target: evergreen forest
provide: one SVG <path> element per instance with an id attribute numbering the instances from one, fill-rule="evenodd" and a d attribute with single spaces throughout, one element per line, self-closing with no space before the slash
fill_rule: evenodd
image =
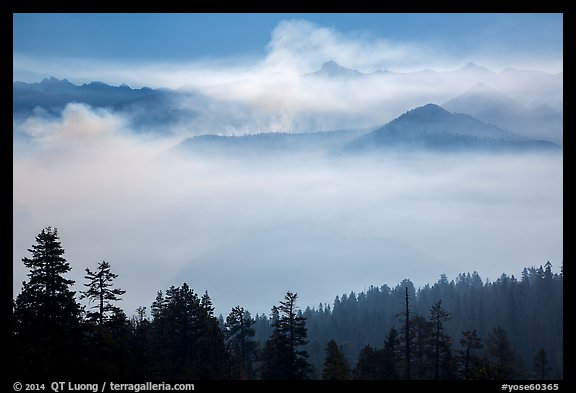
<path id="1" fill-rule="evenodd" d="M 28 271 L 28 278 L 13 301 L 11 332 L 13 379 L 26 381 L 43 380 L 187 381 L 192 380 L 558 380 L 563 379 L 563 269 L 554 274 L 551 262 L 524 268 L 518 276 L 503 274 L 494 281 L 484 280 L 478 272 L 462 273 L 452 280 L 442 274 L 437 282 L 417 289 L 408 278 L 393 287 L 385 285 L 337 296 L 333 303 L 303 308 L 298 302 L 298 293 L 289 291 L 270 301 L 271 313 L 253 315 L 242 305 L 235 306 L 226 316 L 216 315 L 208 292 L 198 293 L 186 283 L 159 290 L 153 303 L 134 310 L 122 310 L 123 290 L 116 285 L 113 261 L 96 261 L 91 268 L 86 268 L 82 291 L 72 291 L 73 281 L 66 277 L 71 269 L 56 228 L 46 227 L 38 235 L 23 262 Z"/>

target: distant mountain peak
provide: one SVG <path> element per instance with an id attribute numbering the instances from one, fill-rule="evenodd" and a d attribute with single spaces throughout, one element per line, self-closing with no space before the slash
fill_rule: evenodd
<path id="1" fill-rule="evenodd" d="M 467 113 L 482 119 L 487 119 L 488 123 L 496 124 L 500 123 L 494 116 L 498 117 L 500 114 L 511 113 L 519 113 L 525 110 L 520 103 L 512 99 L 501 91 L 482 82 L 478 82 L 472 86 L 464 93 L 450 100 L 443 104 L 448 110 L 456 112 Z"/>
<path id="2" fill-rule="evenodd" d="M 126 104 L 155 94 L 153 89 L 132 89 L 125 85 L 117 87 L 98 81 L 76 85 L 65 79 L 59 80 L 53 76 L 34 83 L 14 82 L 13 101 L 13 113 L 19 116 L 28 116 L 32 114 L 35 107 L 41 107 L 48 110 L 54 114 L 60 113 L 69 102 L 81 102 L 94 107 L 112 107 Z"/>
<path id="3" fill-rule="evenodd" d="M 328 60 L 330 61 L 326 61 L 321 67 L 321 70 L 327 70 L 343 68 L 337 62 L 333 60 Z"/>
<path id="4" fill-rule="evenodd" d="M 474 72 L 491 73 L 493 72 L 491 71 L 485 67 L 481 66 L 478 65 L 472 62 L 468 62 L 465 66 L 460 69 L 460 71 Z"/>
<path id="5" fill-rule="evenodd" d="M 428 120 L 434 118 L 445 117 L 450 115 L 450 112 L 449 112 L 440 106 L 432 103 L 427 104 L 410 110 L 399 117 L 398 120 L 403 119 L 411 119 Z"/>
<path id="6" fill-rule="evenodd" d="M 413 109 L 413 111 L 434 111 L 440 113 L 441 113 L 448 112 L 440 106 L 436 104 L 432 103 L 428 103 L 420 107 Z"/>
<path id="7" fill-rule="evenodd" d="M 50 83 L 61 82 L 58 79 L 53 76 L 52 76 L 48 78 L 45 78 L 39 83 L 44 84 Z"/>
<path id="8" fill-rule="evenodd" d="M 315 75 L 320 75 L 332 77 L 351 77 L 363 75 L 364 74 L 356 70 L 347 68 L 342 66 L 335 61 L 330 60 L 323 63 L 319 71 L 312 74 Z"/>
<path id="9" fill-rule="evenodd" d="M 521 135 L 533 137 L 539 139 L 546 139 L 561 144 L 563 138 L 562 115 L 555 111 L 549 106 L 539 107 L 528 107 L 499 90 L 484 83 L 477 83 L 462 94 L 442 104 L 443 107 L 452 112 L 466 113 L 488 124 L 493 124 Z"/>
<path id="10" fill-rule="evenodd" d="M 71 85 L 73 84 L 66 79 L 59 80 L 53 76 L 52 76 L 48 78 L 44 78 L 40 83 L 42 85 Z"/>
<path id="11" fill-rule="evenodd" d="M 84 83 L 81 87 L 98 88 L 102 88 L 115 87 L 107 84 L 107 83 L 100 81 L 92 81 L 88 83 Z"/>
<path id="12" fill-rule="evenodd" d="M 30 84 L 31 86 L 35 86 L 41 89 L 46 90 L 44 89 L 53 90 L 69 90 L 74 88 L 77 86 L 65 79 L 60 80 L 52 76 L 53 77 L 45 78 L 41 81 L 42 82 Z"/>
<path id="13" fill-rule="evenodd" d="M 472 62 L 468 62 L 463 68 L 469 68 L 473 69 L 476 68 L 480 68 L 479 66 Z"/>
<path id="14" fill-rule="evenodd" d="M 345 146 L 345 150 L 354 151 L 395 148 L 411 150 L 423 149 L 434 151 L 469 151 L 473 150 L 492 151 L 520 151 L 537 149 L 556 150 L 559 146 L 551 142 L 540 140 L 533 140 L 484 122 L 472 116 L 461 113 L 451 113 L 438 105 L 430 103 L 413 109 L 405 113 L 381 127 L 358 138 Z"/>

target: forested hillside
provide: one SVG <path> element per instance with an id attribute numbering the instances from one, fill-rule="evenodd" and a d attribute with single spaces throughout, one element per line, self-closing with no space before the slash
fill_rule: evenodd
<path id="1" fill-rule="evenodd" d="M 70 289 L 75 282 L 64 277 L 71 269 L 55 228 L 47 227 L 36 238 L 36 243 L 28 250 L 33 255 L 22 259 L 30 274 L 13 304 L 12 336 L 14 377 L 26 380 L 41 378 L 139 380 L 258 379 L 282 380 L 295 379 L 563 379 L 563 273 L 553 273 L 550 261 L 543 266 L 526 268 L 519 279 L 504 274 L 494 282 L 483 281 L 478 273 L 462 274 L 450 282 L 444 274 L 437 283 L 417 289 L 407 278 L 395 287 L 372 287 L 366 292 L 345 294 L 336 298 L 333 304 L 300 310 L 296 293 L 288 292 L 271 310 L 271 314 L 252 317 L 249 311 L 241 306 L 234 307 L 226 317 L 217 318 L 208 292 L 199 295 L 185 283 L 159 291 L 149 311 L 142 305 L 130 319 L 119 305 L 125 291 L 116 287 L 112 264 L 106 261 L 99 262 L 95 269 L 86 268 L 84 290 L 78 294 Z"/>
<path id="2" fill-rule="evenodd" d="M 551 262 L 547 262 L 542 266 L 525 268 L 519 277 L 503 274 L 494 282 L 484 281 L 478 272 L 463 273 L 451 281 L 443 274 L 435 284 L 416 289 L 408 278 L 396 286 L 371 287 L 365 292 L 344 294 L 336 297 L 333 305 L 321 305 L 315 308 L 307 308 L 302 315 L 306 317 L 310 342 L 307 347 L 319 378 L 322 368 L 326 346 L 331 339 L 341 345 L 343 353 L 353 367 L 366 344 L 375 349 L 383 349 L 393 329 L 400 336 L 404 336 L 405 318 L 405 293 L 407 288 L 408 292 L 410 318 L 414 320 L 413 329 L 419 329 L 418 324 L 422 323 L 423 332 L 411 332 L 415 340 L 414 349 L 423 353 L 422 366 L 425 370 L 414 378 L 430 378 L 433 343 L 433 328 L 430 324 L 432 309 L 439 302 L 449 316 L 443 323 L 446 342 L 454 357 L 450 377 L 461 377 L 462 365 L 456 360 L 463 347 L 461 340 L 465 340 L 465 332 L 474 332 L 483 347 L 474 351 L 476 355 L 490 357 L 488 341 L 496 328 L 502 328 L 515 352 L 514 365 L 518 377 L 529 378 L 534 374 L 534 360 L 542 349 L 546 350 L 549 369 L 546 374 L 549 378 L 562 376 L 563 336 L 563 274 L 553 274 Z M 265 317 L 256 318 L 258 338 L 263 340 L 268 333 L 265 327 Z M 403 372 L 397 371 L 394 378 L 404 378 Z M 381 379 L 392 376 L 380 374 Z M 399 351 L 398 358 L 404 355 Z"/>

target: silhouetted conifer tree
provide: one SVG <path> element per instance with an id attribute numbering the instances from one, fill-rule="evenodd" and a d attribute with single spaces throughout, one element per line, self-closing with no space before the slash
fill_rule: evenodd
<path id="1" fill-rule="evenodd" d="M 90 308 L 97 311 L 88 313 L 88 318 L 101 324 L 110 317 L 112 313 L 118 313 L 119 309 L 110 302 L 121 300 L 120 296 L 126 291 L 116 288 L 112 288 L 112 281 L 119 276 L 111 272 L 111 267 L 108 262 L 102 261 L 94 272 L 87 268 L 85 278 L 89 282 L 83 285 L 89 288 L 85 291 L 82 291 L 80 299 L 87 298 L 90 303 L 96 303 Z"/>
<path id="2" fill-rule="evenodd" d="M 480 358 L 473 353 L 473 351 L 482 348 L 481 339 L 477 335 L 475 328 L 473 331 L 467 330 L 462 333 L 463 337 L 460 341 L 461 348 L 459 351 L 459 356 L 460 372 L 463 379 L 474 379 L 475 374 L 477 376 L 476 368 L 480 365 Z"/>
<path id="3" fill-rule="evenodd" d="M 232 309 L 225 322 L 225 333 L 227 344 L 232 356 L 238 380 L 239 379 L 254 379 L 254 373 L 253 364 L 256 360 L 258 349 L 258 343 L 253 339 L 255 334 L 253 326 L 255 322 L 248 311 L 239 306 L 237 306 Z"/>
<path id="4" fill-rule="evenodd" d="M 275 379 L 292 380 L 307 379 L 311 371 L 311 367 L 307 361 L 308 354 L 306 351 L 298 348 L 309 342 L 306 340 L 307 332 L 305 323 L 306 318 L 298 314 L 298 309 L 296 305 L 297 293 L 287 292 L 285 297 L 278 307 L 273 307 L 272 312 L 272 325 L 274 329 L 272 335 L 266 342 L 263 353 L 262 379 Z"/>
<path id="5" fill-rule="evenodd" d="M 506 330 L 499 326 L 498 326 L 490 330 L 486 342 L 486 346 L 488 357 L 490 364 L 490 375 L 491 379 L 499 380 L 512 379 L 516 378 L 518 374 L 515 352 L 508 338 Z"/>
<path id="6" fill-rule="evenodd" d="M 16 355 L 17 375 L 40 378 L 70 377 L 78 374 L 78 370 L 81 366 L 80 329 L 80 306 L 75 299 L 75 292 L 69 289 L 75 282 L 63 276 L 71 270 L 70 265 L 64 257 L 64 252 L 56 228 L 46 227 L 36 237 L 36 243 L 28 250 L 32 255 L 21 260 L 29 270 L 27 282 L 23 282 L 21 293 L 17 297 L 14 303 L 14 338 L 17 351 Z"/>
<path id="7" fill-rule="evenodd" d="M 337 344 L 334 340 L 330 340 L 326 347 L 326 353 L 322 375 L 322 379 L 327 380 L 346 380 L 350 379 L 350 367 L 345 357 Z"/>

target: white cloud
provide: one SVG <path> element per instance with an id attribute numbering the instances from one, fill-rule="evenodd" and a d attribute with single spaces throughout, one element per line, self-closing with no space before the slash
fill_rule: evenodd
<path id="1" fill-rule="evenodd" d="M 14 76 L 24 73 L 65 78 L 77 83 L 99 80 L 116 85 L 124 83 L 137 88 L 141 86 L 195 89 L 213 100 L 210 104 L 202 103 L 199 108 L 197 99 L 182 101 L 180 105 L 198 113 L 194 120 L 186 119 L 182 132 L 206 132 L 303 131 L 377 126 L 384 123 L 412 108 L 432 102 L 439 104 L 461 94 L 480 81 L 496 86 L 511 97 L 531 106 L 546 104 L 561 112 L 562 104 L 562 77 L 552 84 L 529 75 L 507 73 L 482 75 L 474 73 L 437 73 L 387 74 L 353 80 L 335 78 L 311 78 L 302 76 L 317 71 L 325 61 L 334 60 L 343 66 L 369 73 L 381 69 L 403 72 L 427 69 L 444 70 L 456 70 L 470 60 L 487 62 L 479 64 L 489 66 L 493 64 L 483 47 L 483 54 L 477 58 L 463 58 L 431 43 L 394 41 L 374 36 L 367 32 L 351 32 L 345 33 L 304 20 L 283 20 L 273 30 L 265 57 L 205 59 L 183 62 L 133 62 L 93 59 L 33 58 L 14 53 Z M 523 59 L 520 68 L 540 65 L 542 59 Z M 503 63 L 502 55 L 499 51 L 496 60 Z M 518 64 L 504 64 L 509 68 Z"/>
<path id="2" fill-rule="evenodd" d="M 332 301 L 335 295 L 385 283 L 393 285 L 408 277 L 420 285 L 435 281 L 443 272 L 453 277 L 458 273 L 476 270 L 493 279 L 502 273 L 518 274 L 523 267 L 551 261 L 558 266 L 562 259 L 562 157 L 532 155 L 484 157 L 479 156 L 390 158 L 378 160 L 308 160 L 297 155 L 288 159 L 211 160 L 162 154 L 172 141 L 156 140 L 143 141 L 114 130 L 120 119 L 85 107 L 72 107 L 60 122 L 47 122 L 52 135 L 86 135 L 79 129 L 90 124 L 87 143 L 71 144 L 66 138 L 38 139 L 45 147 L 32 156 L 15 151 L 13 166 L 14 234 L 14 294 L 18 293 L 26 272 L 21 263 L 36 234 L 47 225 L 58 227 L 78 290 L 82 288 L 84 269 L 106 259 L 120 276 L 116 283 L 127 291 L 122 304 L 129 316 L 138 305 L 150 306 L 157 291 L 186 281 L 198 291 L 208 290 L 221 314 L 238 304 L 254 312 L 268 312 L 287 289 L 300 293 L 302 306 Z M 106 143 L 93 137 L 94 133 L 105 135 Z"/>
<path id="3" fill-rule="evenodd" d="M 66 105 L 62 113 L 62 118 L 57 119 L 47 120 L 41 115 L 27 118 L 22 125 L 22 129 L 28 134 L 38 140 L 49 143 L 74 143 L 91 142 L 95 139 L 100 139 L 108 137 L 123 127 L 124 122 L 118 115 L 112 115 L 109 111 L 102 109 L 91 110 L 87 105 L 80 103 L 71 103 Z"/>
<path id="4" fill-rule="evenodd" d="M 562 158 L 545 156 L 420 158 L 333 162 L 295 157 L 291 160 L 231 162 L 165 156 L 174 139 L 144 139 L 128 128 L 128 117 L 78 104 L 70 104 L 58 119 L 49 119 L 39 113 L 18 125 L 33 141 L 15 144 L 13 167 L 14 294 L 26 276 L 21 261 L 43 226 L 57 227 L 80 290 L 84 269 L 106 259 L 120 276 L 117 283 L 127 291 L 123 305 L 129 316 L 138 305 L 149 306 L 158 290 L 187 281 L 198 291 L 208 290 L 219 312 L 226 313 L 237 303 L 254 312 L 266 312 L 289 290 L 299 292 L 302 306 L 332 301 L 335 295 L 385 283 L 392 285 L 407 277 L 420 284 L 435 281 L 441 273 L 455 274 L 475 270 L 493 279 L 501 273 L 518 274 L 523 267 L 550 261 L 558 266 L 562 259 Z M 458 78 L 418 73 L 406 79 L 389 76 L 352 83 L 344 80 L 301 79 L 300 74 L 316 71 L 326 59 L 368 72 L 378 68 L 399 68 L 417 65 L 461 67 L 454 58 L 414 43 L 393 42 L 356 33 L 350 35 L 304 21 L 282 21 L 273 33 L 265 59 L 229 59 L 173 64 L 130 64 L 89 59 L 34 59 L 14 54 L 14 73 L 21 71 L 83 82 L 99 80 L 114 84 L 177 88 L 192 83 L 213 99 L 188 127 L 194 132 L 332 129 L 378 125 L 413 107 L 430 102 L 440 103 L 467 90 L 475 82 L 465 75 Z M 528 98 L 524 81 L 501 79 L 498 86 Z M 552 87 L 548 94 L 561 103 L 562 92 Z M 198 102 L 191 99 L 180 104 L 196 109 Z"/>
<path id="5" fill-rule="evenodd" d="M 332 60 L 344 65 L 367 72 L 371 72 L 377 69 L 409 64 L 413 66 L 420 63 L 422 58 L 430 56 L 429 51 L 424 48 L 414 44 L 387 41 L 381 38 L 372 37 L 367 34 L 343 34 L 332 28 L 323 27 L 305 20 L 286 20 L 279 23 L 272 33 L 272 37 L 268 47 L 269 52 L 265 60 L 265 65 L 275 70 L 288 70 L 298 73 L 307 73 L 318 69 L 324 62 Z M 416 58 L 420 59 L 415 64 Z"/>

